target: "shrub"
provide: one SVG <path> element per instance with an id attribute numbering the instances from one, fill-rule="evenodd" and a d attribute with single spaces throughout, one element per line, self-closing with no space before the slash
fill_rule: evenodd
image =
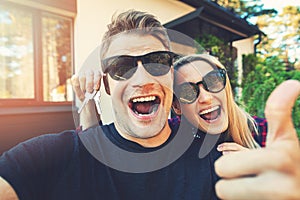
<path id="1" fill-rule="evenodd" d="M 274 57 L 270 57 L 263 60 L 258 60 L 256 65 L 253 70 L 248 73 L 244 79 L 243 85 L 243 89 L 241 101 L 244 103 L 246 111 L 253 115 L 260 117 L 264 117 L 264 110 L 266 101 L 269 96 L 274 89 L 281 83 L 286 80 L 291 79 L 300 80 L 300 71 L 295 70 L 287 71 L 285 65 L 278 58 Z M 299 138 L 300 138 L 300 98 L 298 98 L 293 109 L 292 115 L 295 127 Z M 248 65 L 245 61 L 243 65 Z"/>

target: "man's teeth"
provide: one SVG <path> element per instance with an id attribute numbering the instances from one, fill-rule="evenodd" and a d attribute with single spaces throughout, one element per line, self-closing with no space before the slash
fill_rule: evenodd
<path id="1" fill-rule="evenodd" d="M 216 106 L 214 107 L 213 107 L 209 109 L 203 111 L 198 114 L 203 115 L 214 111 L 220 108 L 218 107 L 220 106 Z"/>
<path id="2" fill-rule="evenodd" d="M 154 96 L 149 96 L 147 97 L 143 97 L 135 98 L 131 101 L 134 103 L 141 102 L 153 101 L 157 98 Z"/>

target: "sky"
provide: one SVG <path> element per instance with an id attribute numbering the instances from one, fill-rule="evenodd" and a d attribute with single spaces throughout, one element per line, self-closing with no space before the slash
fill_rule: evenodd
<path id="1" fill-rule="evenodd" d="M 300 0 L 262 0 L 260 1 L 264 4 L 264 8 L 274 8 L 278 10 L 276 11 L 281 11 L 282 8 L 289 5 L 298 6 L 300 6 Z"/>

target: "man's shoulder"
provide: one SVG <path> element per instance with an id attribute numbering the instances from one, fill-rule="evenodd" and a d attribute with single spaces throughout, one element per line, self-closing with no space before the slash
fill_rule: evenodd
<path id="1" fill-rule="evenodd" d="M 72 144 L 77 138 L 78 133 L 74 130 L 66 130 L 59 133 L 50 133 L 35 137 L 28 140 L 20 144 L 29 144 L 35 146 L 37 145 L 42 146 L 57 146 L 61 145 Z"/>
<path id="2" fill-rule="evenodd" d="M 77 137 L 77 132 L 73 130 L 69 130 L 58 133 L 46 134 L 32 138 L 19 144 L 11 149 L 3 153 L 0 157 L 0 176 L 2 177 L 10 183 L 18 194 L 18 196 L 27 199 L 31 199 L 26 196 L 30 195 L 29 190 L 34 188 L 36 193 L 39 193 L 36 191 L 44 191 L 43 184 L 39 184 L 45 180 L 46 180 L 50 183 L 60 177 L 63 172 L 72 170 L 72 167 L 76 165 L 78 154 L 76 154 L 78 146 L 76 143 Z M 52 169 L 49 172 L 48 169 Z M 41 189 L 37 189 L 35 188 L 43 188 Z"/>
<path id="3" fill-rule="evenodd" d="M 111 124 L 107 124 L 94 126 L 82 131 L 79 131 L 77 135 L 80 140 L 80 142 L 82 142 L 87 139 L 90 140 L 98 140 L 104 136 L 104 134 L 107 138 L 111 138 L 112 135 L 117 134 L 117 131 L 114 125 L 114 123 L 109 123 Z"/>
<path id="4" fill-rule="evenodd" d="M 105 134 L 106 135 L 114 131 L 116 131 L 114 124 L 115 123 L 112 123 L 108 124 L 103 124 L 94 126 L 89 128 L 82 131 L 77 131 L 77 136 L 78 134 L 79 138 L 83 136 L 90 135 L 92 134 L 93 135 L 96 133 L 100 133 L 100 132 Z"/>
<path id="5" fill-rule="evenodd" d="M 39 157 L 44 157 L 48 155 L 65 154 L 71 153 L 74 151 L 74 147 L 79 145 L 76 145 L 78 139 L 77 134 L 77 132 L 73 130 L 68 130 L 58 133 L 50 133 L 42 135 L 35 137 L 32 138 L 20 143 L 6 152 L 2 153 L 4 157 L 8 156 L 17 157 L 25 157 L 29 156 L 33 159 Z"/>

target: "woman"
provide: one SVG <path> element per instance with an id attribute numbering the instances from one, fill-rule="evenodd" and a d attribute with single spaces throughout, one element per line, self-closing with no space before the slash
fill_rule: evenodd
<path id="1" fill-rule="evenodd" d="M 224 143 L 219 146 L 217 150 L 221 150 L 225 153 L 232 151 L 241 150 L 246 149 L 242 147 L 253 148 L 260 147 L 253 137 L 253 133 L 257 135 L 257 130 L 255 120 L 247 113 L 240 108 L 235 102 L 233 97 L 232 90 L 225 68 L 216 58 L 205 54 L 199 54 L 197 55 L 190 55 L 181 58 L 174 63 L 175 75 L 175 84 L 174 88 L 175 96 L 173 104 L 173 109 L 176 114 L 180 115 L 182 114 L 190 123 L 201 131 L 206 133 L 213 134 L 226 133 L 236 143 Z"/>

